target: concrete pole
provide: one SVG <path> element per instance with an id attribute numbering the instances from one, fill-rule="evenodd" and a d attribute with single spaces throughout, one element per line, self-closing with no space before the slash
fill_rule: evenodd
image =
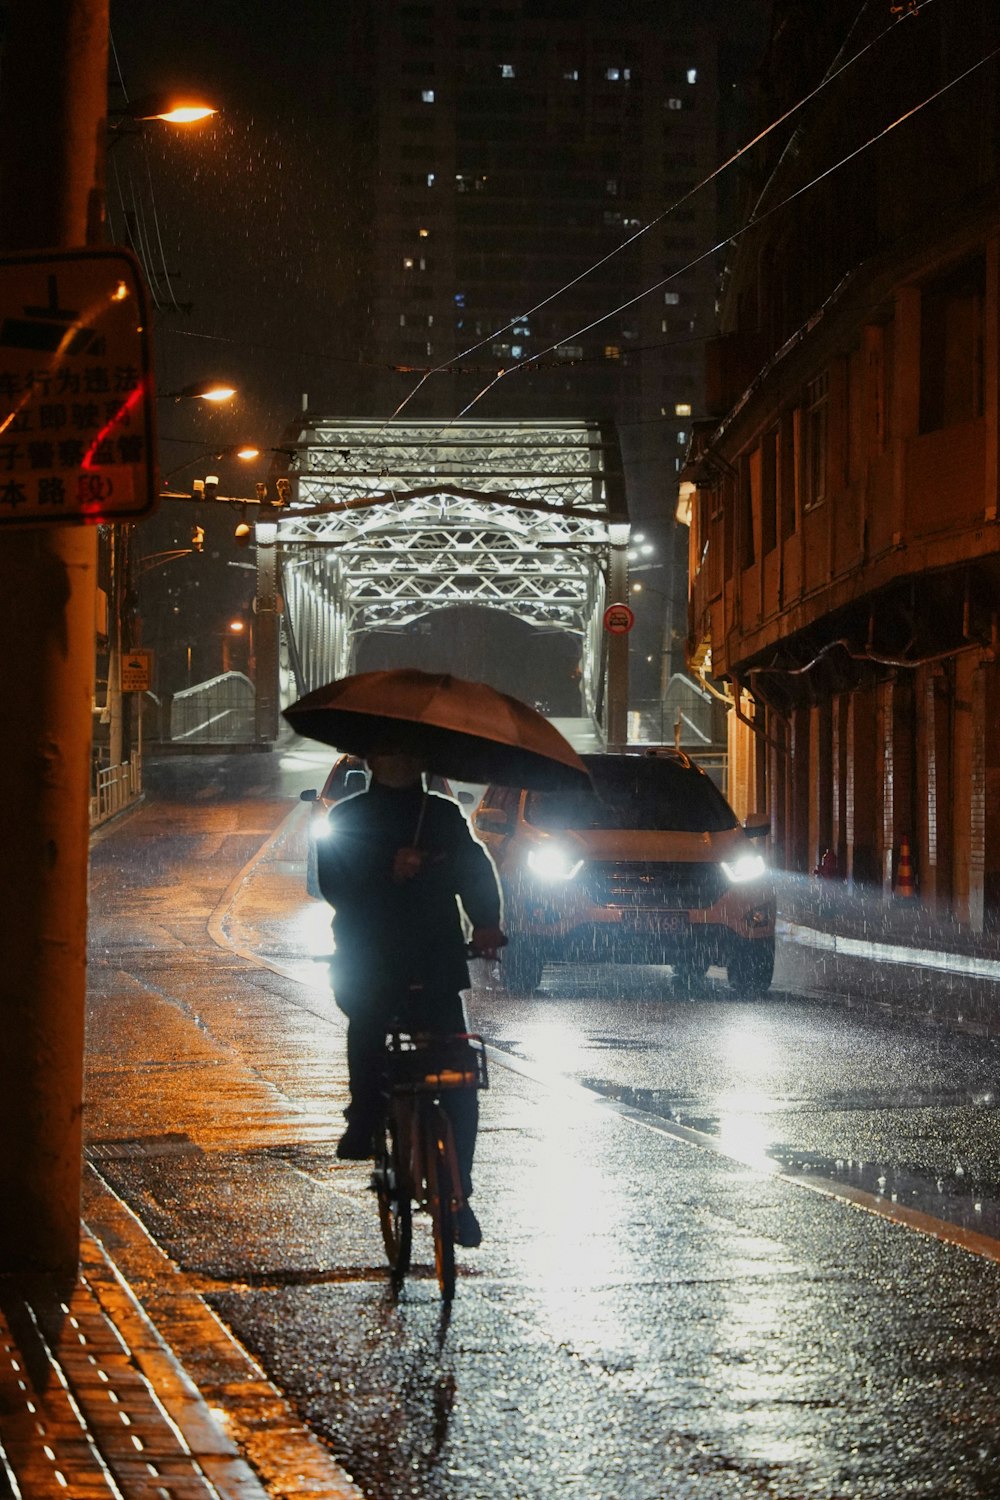
<path id="1" fill-rule="evenodd" d="M 6 790 L 0 801 L 0 1029 L 0 1272 L 75 1272 L 78 1257 L 85 979 L 90 740 L 95 646 L 96 528 L 40 527 L 5 531 L 0 549 L 0 629 L 9 651 L 0 711 Z M 100 235 L 106 102 L 108 0 L 52 0 L 44 6 L 15 5 L 6 12 L 0 99 L 0 200 L 6 205 L 0 229 L 0 247 L 7 251 L 78 246 Z"/>

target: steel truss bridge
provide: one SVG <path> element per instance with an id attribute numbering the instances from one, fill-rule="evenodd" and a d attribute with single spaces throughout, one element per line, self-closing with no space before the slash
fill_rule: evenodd
<path id="1" fill-rule="evenodd" d="M 603 626 L 608 603 L 626 603 L 629 526 L 618 438 L 613 425 L 594 422 L 451 422 L 314 419 L 300 429 L 290 467 L 292 495 L 290 507 L 257 524 L 258 740 L 276 738 L 282 697 L 298 695 L 352 670 L 358 640 L 367 630 L 403 627 L 434 611 L 465 605 L 496 609 L 538 628 L 560 629 L 580 639 L 584 707 L 609 744 L 625 743 L 627 700 L 627 635 L 610 634 Z"/>

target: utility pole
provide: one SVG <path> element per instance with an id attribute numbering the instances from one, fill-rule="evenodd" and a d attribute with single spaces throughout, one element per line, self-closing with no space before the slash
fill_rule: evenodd
<path id="1" fill-rule="evenodd" d="M 0 1272 L 75 1272 L 79 1246 L 91 722 L 95 646 L 96 526 L 40 525 L 6 529 L 0 541 L 0 621 L 8 662 L 0 705 L 0 734 L 7 772 L 0 806 L 0 955 Z M 0 251 L 79 248 L 100 241 L 107 100 L 108 0 L 50 0 L 44 5 L 15 4 L 6 11 L 0 91 Z"/>

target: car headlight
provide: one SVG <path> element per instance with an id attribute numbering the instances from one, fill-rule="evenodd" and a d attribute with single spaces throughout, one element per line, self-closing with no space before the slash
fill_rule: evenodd
<path id="1" fill-rule="evenodd" d="M 576 858 L 565 849 L 556 844 L 546 844 L 528 851 L 527 862 L 530 869 L 541 878 L 552 881 L 567 881 L 573 878 L 583 866 L 584 859 Z"/>
<path id="2" fill-rule="evenodd" d="M 309 837 L 314 842 L 318 842 L 326 840 L 329 836 L 331 831 L 328 818 L 325 814 L 321 817 L 315 817 L 311 820 L 309 828 Z"/>
<path id="3" fill-rule="evenodd" d="M 729 880 L 734 883 L 742 883 L 757 879 L 764 875 L 767 866 L 764 859 L 759 853 L 745 853 L 740 855 L 732 861 L 722 861 L 721 866 Z"/>

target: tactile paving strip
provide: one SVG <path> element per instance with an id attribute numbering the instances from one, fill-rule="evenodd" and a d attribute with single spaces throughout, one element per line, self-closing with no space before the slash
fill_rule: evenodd
<path id="1" fill-rule="evenodd" d="M 33 1297 L 31 1289 L 0 1285 L 0 1495 L 5 1483 L 16 1500 L 48 1500 L 63 1493 L 75 1500 L 114 1496 L 126 1500 L 218 1500 L 219 1491 L 208 1478 L 142 1373 L 137 1369 L 123 1340 L 100 1308 L 86 1280 L 79 1277 L 67 1301 L 57 1301 L 49 1291 Z"/>

